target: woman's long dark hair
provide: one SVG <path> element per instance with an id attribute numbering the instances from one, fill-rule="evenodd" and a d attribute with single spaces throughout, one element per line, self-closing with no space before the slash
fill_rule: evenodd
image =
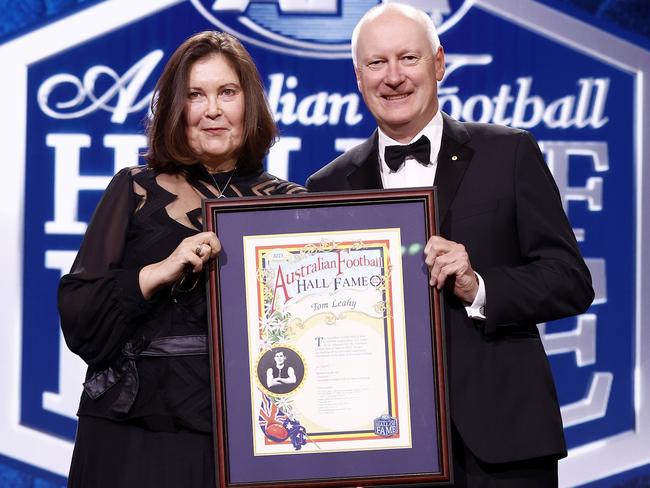
<path id="1" fill-rule="evenodd" d="M 239 153 L 237 166 L 244 173 L 261 168 L 263 159 L 274 142 L 278 131 L 266 99 L 259 73 L 250 55 L 238 39 L 226 33 L 211 31 L 206 31 L 191 36 L 173 53 L 156 85 L 151 106 L 152 117 L 147 125 L 148 149 L 144 156 L 149 166 L 160 172 L 171 173 L 181 172 L 189 165 L 197 163 L 200 158 L 191 148 L 187 139 L 184 113 L 189 73 L 195 62 L 211 55 L 222 55 L 237 74 L 244 96 L 245 111 L 243 145 Z"/>

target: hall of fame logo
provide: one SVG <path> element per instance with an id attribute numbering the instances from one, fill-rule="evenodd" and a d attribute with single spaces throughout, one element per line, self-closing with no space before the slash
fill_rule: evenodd
<path id="1" fill-rule="evenodd" d="M 170 32 L 163 40 L 138 47 L 134 30 L 148 28 L 161 15 L 168 26 L 172 11 L 196 16 L 194 31 L 205 29 L 207 24 L 232 33 L 269 56 L 271 66 L 280 55 L 289 55 L 292 61 L 328 63 L 330 91 L 299 92 L 300 68 L 285 72 L 273 66 L 267 76 L 270 103 L 284 134 L 272 151 L 286 150 L 285 169 L 290 150 L 298 160 L 302 143 L 300 130 L 322 130 L 323 152 L 341 151 L 355 142 L 348 133 L 353 127 L 372 127 L 372 121 L 363 119 L 352 93 L 342 96 L 334 64 L 340 59 L 345 72 L 351 72 L 349 36 L 355 23 L 377 0 L 160 0 L 156 2 L 111 1 L 101 3 L 0 46 L 0 62 L 6 75 L 0 101 L 6 115 L 0 137 L 5 159 L 2 202 L 5 236 L 0 262 L 11 286 L 0 299 L 0 353 L 4 365 L 0 372 L 0 454 L 65 477 L 72 451 L 75 417 L 85 366 L 69 352 L 58 329 L 55 301 L 57 278 L 69 269 L 89 217 L 87 194 L 98 196 L 118 168 L 135 164 L 144 142 L 141 124 L 155 79 L 171 50 L 193 32 Z M 439 91 L 443 108 L 459 119 L 509 124 L 529 129 L 537 135 L 592 273 L 597 298 L 589 312 L 558 324 L 541 324 L 543 343 L 554 365 L 570 453 L 560 464 L 560 485 L 575 486 L 650 463 L 650 326 L 641 305 L 650 300 L 650 268 L 643 253 L 650 223 L 650 172 L 642 170 L 642 161 L 650 161 L 650 127 L 642 116 L 650 112 L 650 52 L 530 0 L 513 3 L 500 0 L 412 0 L 415 5 L 428 11 L 439 27 L 444 45 L 465 25 L 492 23 L 536 38 L 537 56 L 565 55 L 565 63 L 550 82 L 526 73 L 514 73 L 511 80 L 493 77 L 512 61 L 512 46 L 484 46 L 457 54 L 448 49 L 448 70 Z M 489 70 L 491 82 L 485 87 L 464 81 Z M 118 39 L 130 48 L 128 60 L 114 45 Z M 318 169 L 308 158 L 298 162 L 311 171 Z M 559 79 L 572 69 L 578 74 L 569 82 Z M 532 65 L 551 65 L 547 59 L 536 58 Z M 314 107 L 327 107 L 331 113 L 318 113 Z"/>
<path id="2" fill-rule="evenodd" d="M 384 437 L 389 437 L 397 434 L 399 428 L 398 419 L 395 417 L 387 414 L 383 414 L 379 417 L 373 420 L 373 429 L 375 434 Z"/>
<path id="3" fill-rule="evenodd" d="M 190 0 L 198 11 L 219 29 L 230 33 L 247 43 L 280 53 L 309 57 L 329 59 L 350 58 L 350 37 L 354 27 L 365 11 L 382 2 L 377 0 L 280 0 L 273 2 L 246 0 Z M 424 10 L 430 14 L 441 34 L 458 22 L 471 6 L 472 2 L 468 0 L 411 0 L 406 2 Z M 384 0 L 387 4 L 391 0 Z"/>

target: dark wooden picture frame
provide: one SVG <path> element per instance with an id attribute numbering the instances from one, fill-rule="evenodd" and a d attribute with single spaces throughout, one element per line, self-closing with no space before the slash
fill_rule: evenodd
<path id="1" fill-rule="evenodd" d="M 428 239 L 437 233 L 435 192 L 431 188 L 358 192 L 317 193 L 298 195 L 232 199 L 209 199 L 203 203 L 204 228 L 217 234 L 223 246 L 222 252 L 210 267 L 206 286 L 208 295 L 215 462 L 218 488 L 345 487 L 422 484 L 445 485 L 452 481 L 451 468 L 450 430 L 446 379 L 443 319 L 439 293 L 428 284 L 428 273 L 422 250 Z M 246 340 L 246 289 L 243 276 L 243 236 L 295 234 L 385 228 L 400 228 L 405 320 L 412 437 L 410 448 L 329 452 L 297 453 L 255 457 L 252 446 L 253 418 L 250 393 L 251 383 L 248 344 Z"/>

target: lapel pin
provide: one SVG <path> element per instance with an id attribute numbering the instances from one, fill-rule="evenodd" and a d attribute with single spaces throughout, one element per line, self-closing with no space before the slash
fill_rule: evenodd
<path id="1" fill-rule="evenodd" d="M 454 155 L 451 157 L 452 161 L 456 161 L 458 158 L 458 156 L 456 155 Z"/>

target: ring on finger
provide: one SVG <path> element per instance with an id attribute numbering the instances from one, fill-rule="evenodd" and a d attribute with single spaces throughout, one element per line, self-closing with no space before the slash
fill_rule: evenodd
<path id="1" fill-rule="evenodd" d="M 194 251 L 195 254 L 199 257 L 201 257 L 202 253 L 203 244 L 199 244 Z"/>

